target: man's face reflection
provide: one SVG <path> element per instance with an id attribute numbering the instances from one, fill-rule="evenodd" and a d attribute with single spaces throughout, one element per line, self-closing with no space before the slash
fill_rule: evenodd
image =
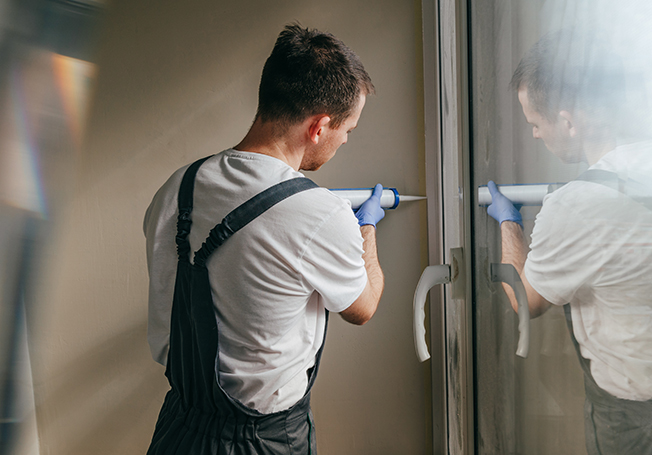
<path id="1" fill-rule="evenodd" d="M 527 89 L 521 88 L 518 92 L 518 98 L 521 104 L 526 120 L 533 127 L 533 138 L 542 140 L 549 151 L 559 158 L 565 163 L 577 163 L 585 160 L 580 139 L 571 132 L 573 125 L 570 124 L 568 119 L 559 114 L 554 120 L 550 120 L 535 110 L 529 99 Z"/>

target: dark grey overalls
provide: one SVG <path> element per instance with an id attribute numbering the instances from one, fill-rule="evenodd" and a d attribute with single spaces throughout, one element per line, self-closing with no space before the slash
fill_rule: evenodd
<path id="1" fill-rule="evenodd" d="M 579 345 L 574 335 L 570 309 L 570 304 L 565 304 L 564 308 L 569 331 L 584 374 L 585 395 L 584 414 L 586 448 L 588 455 L 652 455 L 652 400 L 644 401 L 634 401 L 617 398 L 604 390 L 595 382 L 590 369 L 590 360 L 585 359 L 581 354 Z"/>
<path id="2" fill-rule="evenodd" d="M 294 194 L 318 186 L 308 179 L 298 178 L 277 184 L 257 195 L 231 212 L 224 220 L 213 229 L 200 250 L 195 253 L 193 264 L 189 260 L 190 247 L 187 237 L 190 231 L 195 174 L 205 158 L 192 164 L 185 173 L 179 191 L 179 213 L 176 242 L 179 256 L 172 310 L 169 346 L 166 373 L 171 389 L 166 395 L 147 455 L 174 454 L 192 455 L 201 454 L 221 455 L 286 454 L 316 454 L 316 442 L 310 406 L 310 392 L 316 376 L 324 343 L 315 357 L 315 366 L 308 372 L 309 378 L 307 390 L 302 399 L 289 409 L 271 414 L 262 414 L 231 397 L 223 390 L 216 375 L 219 368 L 218 330 L 207 269 L 205 265 L 207 259 L 228 237 L 278 202 Z"/>

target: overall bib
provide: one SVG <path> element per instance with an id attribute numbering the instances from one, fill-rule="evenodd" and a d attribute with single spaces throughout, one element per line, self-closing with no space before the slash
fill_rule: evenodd
<path id="1" fill-rule="evenodd" d="M 212 230 L 200 250 L 195 253 L 193 263 L 189 261 L 190 245 L 187 239 L 190 230 L 195 174 L 205 158 L 192 164 L 185 173 L 179 191 L 179 213 L 176 239 L 178 254 L 178 264 L 171 317 L 168 360 L 165 373 L 171 387 L 165 398 L 147 455 L 185 455 L 208 454 L 213 455 L 316 454 L 316 441 L 310 404 L 310 392 L 316 377 L 324 342 L 316 355 L 314 366 L 308 372 L 308 386 L 303 398 L 289 409 L 271 414 L 263 414 L 242 404 L 223 390 L 216 375 L 219 370 L 218 330 L 207 269 L 205 263 L 209 256 L 231 235 L 278 202 L 298 192 L 318 186 L 307 178 L 298 178 L 277 184 L 257 195 L 234 210 Z"/>

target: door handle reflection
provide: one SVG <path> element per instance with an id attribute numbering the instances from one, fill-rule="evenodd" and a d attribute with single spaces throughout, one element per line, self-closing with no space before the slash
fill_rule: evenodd
<path id="1" fill-rule="evenodd" d="M 523 358 L 527 357 L 529 350 L 530 317 L 527 296 L 524 286 L 518 273 L 512 264 L 505 264 L 491 263 L 491 278 L 492 282 L 504 282 L 511 286 L 514 291 L 518 304 L 518 314 L 519 322 L 518 326 L 519 332 L 519 339 L 516 354 Z"/>

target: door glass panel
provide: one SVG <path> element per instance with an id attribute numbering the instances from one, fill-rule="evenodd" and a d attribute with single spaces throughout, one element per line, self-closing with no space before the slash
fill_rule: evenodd
<path id="1" fill-rule="evenodd" d="M 602 392 L 635 402 L 650 416 L 652 389 L 652 205 L 644 198 L 652 196 L 652 149 L 650 125 L 651 81 L 652 7 L 645 2 L 588 0 L 469 0 L 469 21 L 472 176 L 473 190 L 474 340 L 476 440 L 477 454 L 590 454 L 585 443 L 585 397 L 588 392 L 594 404 Z M 501 284 L 492 280 L 491 263 L 501 263 L 501 231 L 498 222 L 489 216 L 476 191 L 491 179 L 500 185 L 572 182 L 546 198 L 543 211 L 541 202 L 520 208 L 527 251 L 533 238 L 536 243 L 525 272 L 535 290 L 554 303 L 543 315 L 531 320 L 528 357 L 518 357 L 518 319 Z M 510 81 L 523 56 L 543 35 L 563 30 L 552 53 L 552 74 L 563 74 L 558 85 L 553 81 L 543 100 L 524 99 L 530 108 L 528 122 Z M 592 359 L 586 365 L 600 390 L 585 390 L 585 375 L 568 327 L 563 304 L 568 301 L 583 355 Z M 573 181 L 591 166 L 618 172 L 618 187 L 596 182 L 589 173 L 586 181 Z M 612 437 L 603 435 L 598 425 L 598 444 L 616 444 Z M 621 449 L 605 453 L 650 453 Z M 513 194 L 522 195 L 527 188 L 518 186 Z"/>

